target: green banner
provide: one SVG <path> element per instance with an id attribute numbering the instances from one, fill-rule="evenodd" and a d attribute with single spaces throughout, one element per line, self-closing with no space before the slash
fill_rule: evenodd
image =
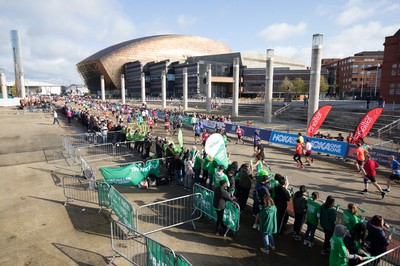
<path id="1" fill-rule="evenodd" d="M 199 185 L 195 185 L 194 188 L 194 193 L 199 193 L 203 196 L 195 199 L 195 207 L 203 211 L 204 214 L 209 218 L 215 221 L 217 220 L 217 215 L 215 211 L 213 206 L 214 192 L 206 188 Z"/>
<path id="2" fill-rule="evenodd" d="M 174 266 L 175 264 L 175 256 L 172 250 L 151 239 L 147 237 L 146 237 L 147 259 L 147 265 L 152 266 L 161 266 L 159 265 L 168 266 Z"/>
<path id="3" fill-rule="evenodd" d="M 111 186 L 109 195 L 111 202 L 111 208 L 123 224 L 130 228 L 133 228 L 133 222 L 132 224 L 133 216 L 133 208 L 131 204 L 113 187 Z"/>
<path id="4" fill-rule="evenodd" d="M 148 174 L 152 174 L 158 176 L 159 174 L 159 160 L 149 160 L 144 167 L 138 164 L 134 163 L 127 166 L 118 168 L 112 168 L 102 167 L 101 171 L 104 181 L 111 185 L 133 186 L 137 186 Z"/>
<path id="5" fill-rule="evenodd" d="M 239 220 L 240 214 L 240 210 L 237 206 L 237 204 L 227 201 L 226 203 L 226 207 L 224 211 L 223 219 L 223 223 L 230 229 L 235 232 L 238 230 Z"/>
<path id="6" fill-rule="evenodd" d="M 111 201 L 109 195 L 110 191 L 110 187 L 107 183 L 99 182 L 97 184 L 98 192 L 98 196 L 99 206 L 109 207 L 111 205 Z"/>
<path id="7" fill-rule="evenodd" d="M 178 141 L 181 149 L 183 146 L 183 134 L 181 129 L 179 129 L 178 136 Z"/>

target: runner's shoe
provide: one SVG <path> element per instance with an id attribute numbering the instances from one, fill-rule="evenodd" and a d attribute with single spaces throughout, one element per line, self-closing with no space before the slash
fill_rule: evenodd
<path id="1" fill-rule="evenodd" d="M 367 189 L 363 189 L 365 190 L 361 191 L 362 194 L 368 194 L 368 190 Z"/>
<path id="2" fill-rule="evenodd" d="M 390 193 L 390 189 L 384 189 L 382 190 L 386 193 Z"/>
<path id="3" fill-rule="evenodd" d="M 381 196 L 382 198 L 380 199 L 384 199 L 384 198 L 386 194 L 385 192 L 381 192 Z"/>

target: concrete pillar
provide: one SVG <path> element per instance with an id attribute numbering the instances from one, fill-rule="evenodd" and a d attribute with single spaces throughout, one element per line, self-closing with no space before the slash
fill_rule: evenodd
<path id="1" fill-rule="evenodd" d="M 162 108 L 165 109 L 166 109 L 167 106 L 166 101 L 166 72 L 164 69 L 161 74 L 162 85 L 161 89 L 162 99 Z"/>
<path id="2" fill-rule="evenodd" d="M 237 117 L 239 116 L 238 112 L 239 92 L 239 81 L 240 83 L 239 74 L 239 58 L 235 58 L 233 61 L 233 93 L 232 97 L 233 101 L 232 112 L 232 117 Z"/>
<path id="3" fill-rule="evenodd" d="M 21 94 L 21 98 L 26 98 L 25 83 L 23 74 L 21 74 L 20 77 L 20 84 Z"/>
<path id="4" fill-rule="evenodd" d="M 183 71 L 183 110 L 187 110 L 188 108 L 188 81 L 187 68 L 184 68 Z"/>
<path id="5" fill-rule="evenodd" d="M 314 113 L 318 110 L 319 106 L 320 83 L 321 67 L 322 44 L 323 40 L 323 34 L 314 34 L 313 37 L 312 45 L 311 66 L 310 77 L 309 100 L 308 114 L 307 121 L 307 125 L 308 125 Z"/>
<path id="6" fill-rule="evenodd" d="M 125 90 L 125 81 L 124 74 L 121 74 L 121 94 L 122 104 L 125 104 L 126 102 L 125 95 L 126 97 L 125 93 L 126 95 Z"/>
<path id="7" fill-rule="evenodd" d="M 1 84 L 2 93 L 3 99 L 7 99 L 8 97 L 7 89 L 6 85 L 6 81 L 4 72 L 1 72 L 0 82 Z"/>
<path id="8" fill-rule="evenodd" d="M 104 75 L 101 75 L 101 97 L 102 101 L 105 101 L 105 86 Z"/>
<path id="9" fill-rule="evenodd" d="M 264 122 L 269 123 L 271 123 L 272 115 L 272 106 L 273 86 L 274 64 L 273 58 L 274 54 L 274 50 L 272 49 L 268 49 L 267 51 L 266 66 L 265 89 L 265 93 L 264 114 Z"/>
<path id="10" fill-rule="evenodd" d="M 209 64 L 207 65 L 206 78 L 206 83 L 207 87 L 206 94 L 206 110 L 207 112 L 211 112 L 211 105 L 212 89 L 211 84 L 212 86 L 212 75 L 211 64 Z"/>
<path id="11" fill-rule="evenodd" d="M 143 73 L 141 73 L 141 97 L 142 103 L 146 103 L 146 99 L 145 86 L 145 74 Z"/>

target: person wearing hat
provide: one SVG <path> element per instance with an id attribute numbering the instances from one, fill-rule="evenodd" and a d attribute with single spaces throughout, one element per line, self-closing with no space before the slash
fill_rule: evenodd
<path id="1" fill-rule="evenodd" d="M 360 256 L 356 254 L 350 254 L 343 241 L 343 238 L 347 235 L 347 231 L 345 226 L 340 224 L 336 224 L 332 238 L 330 240 L 331 247 L 329 261 L 329 265 L 332 266 L 343 266 L 348 265 L 348 259 L 356 259 L 363 260 L 363 257 Z"/>

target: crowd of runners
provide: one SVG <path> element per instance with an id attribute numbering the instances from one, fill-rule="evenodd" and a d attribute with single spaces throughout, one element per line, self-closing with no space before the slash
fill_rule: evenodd
<path id="1" fill-rule="evenodd" d="M 237 201 L 242 213 L 251 213 L 255 218 L 253 228 L 261 232 L 264 246 L 260 248 L 262 252 L 268 254 L 275 249 L 275 236 L 286 231 L 289 217 L 287 211 L 288 204 L 292 201 L 294 213 L 293 239 L 311 248 L 315 246 L 314 237 L 318 225 L 324 231 L 324 241 L 321 255 L 329 255 L 330 265 L 355 265 L 365 257 L 379 255 L 385 251 L 391 240 L 389 227 L 381 216 L 375 215 L 366 222 L 362 209 L 354 203 L 349 203 L 343 212 L 344 219 L 343 224 L 336 224 L 336 216 L 340 206 L 330 194 L 324 201 L 319 198 L 319 193 L 315 190 L 310 196 L 305 185 L 300 186 L 298 191 L 294 192 L 289 186 L 288 178 L 278 173 L 273 173 L 266 160 L 265 147 L 257 133 L 254 131 L 253 142 L 254 151 L 249 162 L 231 162 L 227 168 L 219 164 L 203 150 L 197 148 L 198 141 L 204 145 L 211 133 L 221 134 L 227 146 L 228 140 L 222 123 L 230 123 L 230 117 L 197 113 L 187 114 L 176 110 L 164 110 L 148 108 L 145 104 L 139 106 L 121 105 L 95 100 L 78 99 L 65 104 L 61 111 L 68 119 L 69 124 L 73 120 L 77 120 L 89 131 L 95 131 L 104 136 L 110 131 L 120 131 L 117 141 L 134 141 L 133 152 L 139 153 L 142 158 L 167 158 L 165 165 L 167 176 L 170 181 L 175 180 L 175 184 L 190 192 L 195 182 L 214 191 L 214 207 L 217 213 L 216 235 L 222 234 L 226 229 L 222 221 L 226 201 Z M 400 163 L 391 155 L 390 164 L 392 172 L 388 180 L 386 189 L 382 189 L 376 181 L 376 168 L 380 166 L 368 153 L 369 146 L 361 140 L 357 144 L 356 157 L 357 174 L 363 173 L 365 188 L 362 192 L 367 193 L 369 180 L 381 193 L 382 200 L 390 190 L 392 180 L 400 180 Z M 170 134 L 175 135 L 182 126 L 182 115 L 192 116 L 191 125 L 194 137 L 194 146 L 187 148 L 176 145 L 170 138 Z M 314 162 L 311 142 L 299 132 L 293 159 L 299 168 L 305 168 L 301 157 L 305 155 L 305 163 L 310 166 Z M 243 145 L 244 130 L 238 126 L 236 132 L 236 145 Z M 166 136 L 153 136 L 154 128 L 163 123 Z M 203 124 L 207 120 L 222 122 L 212 129 L 206 129 Z M 247 205 L 250 194 L 252 191 L 253 205 L 250 211 Z M 149 153 L 152 145 L 156 146 L 154 154 Z M 344 141 L 343 135 L 339 134 L 336 140 Z M 304 222 L 306 224 L 305 233 L 301 234 Z M 324 137 L 318 132 L 315 137 Z M 347 140 L 351 144 L 350 134 Z M 110 141 L 101 137 L 102 141 Z"/>

